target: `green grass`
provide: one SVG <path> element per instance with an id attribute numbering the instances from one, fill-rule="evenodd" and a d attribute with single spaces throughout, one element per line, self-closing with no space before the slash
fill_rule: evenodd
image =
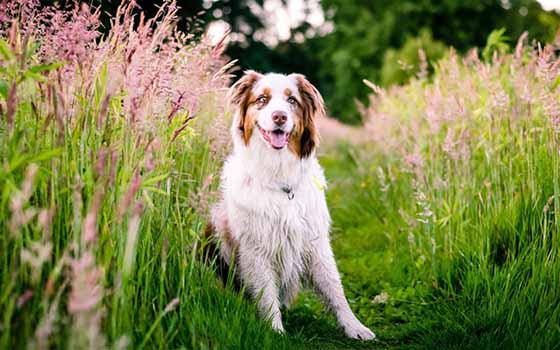
<path id="1" fill-rule="evenodd" d="M 558 74 L 552 58 L 522 47 L 516 55 L 504 55 L 492 64 L 483 62 L 460 63 L 453 54 L 438 64 L 433 80 L 416 80 L 372 98 L 372 108 L 365 112 L 370 119 L 371 142 L 358 145 L 343 143 L 322 149 L 320 158 L 330 182 L 327 196 L 333 219 L 332 243 L 349 302 L 360 319 L 377 333 L 377 342 L 349 341 L 312 292 L 302 294 L 293 308 L 283 312 L 287 335 L 273 333 L 268 322 L 259 318 L 254 303 L 217 280 L 212 265 L 202 264 L 197 256 L 209 204 L 215 198 L 218 175 L 225 149 L 219 142 L 228 126 L 221 106 L 223 81 L 216 63 L 199 69 L 199 62 L 211 61 L 212 53 L 195 43 L 167 51 L 156 43 L 148 61 L 164 58 L 173 65 L 155 69 L 187 70 L 207 93 L 196 92 L 196 119 L 185 127 L 189 109 L 174 110 L 166 85 L 137 98 L 138 110 L 130 107 L 131 82 L 114 78 L 109 62 L 124 60 L 123 41 L 90 61 L 60 65 L 42 61 L 36 51 L 40 47 L 16 34 L 8 41 L 1 38 L 0 108 L 0 349 L 42 348 L 217 349 L 550 349 L 560 348 L 560 162 L 557 118 Z M 139 121 L 130 117 L 131 110 L 147 118 Z M 70 80 L 63 69 L 77 69 Z M 157 36 L 165 42 L 169 32 Z M 447 119 L 429 119 L 445 114 Z"/>
<path id="2" fill-rule="evenodd" d="M 409 180 L 410 174 L 402 173 L 394 179 L 388 192 L 379 191 L 383 186 L 377 175 L 377 167 L 391 168 L 391 160 L 376 154 L 373 148 L 342 145 L 321 159 L 332 182 L 329 199 L 335 227 L 333 244 L 348 296 L 359 317 L 375 330 L 380 340 L 376 347 L 400 348 L 489 349 L 501 348 L 538 349 L 556 348 L 560 334 L 558 323 L 560 307 L 558 252 L 556 248 L 554 220 L 550 213 L 544 214 L 543 209 L 555 185 L 553 176 L 555 164 L 546 157 L 524 169 L 540 175 L 537 179 L 521 172 L 499 174 L 495 181 L 504 187 L 511 186 L 514 195 L 491 199 L 491 203 L 473 204 L 474 200 L 452 186 L 444 197 L 464 201 L 465 211 L 459 219 L 470 223 L 464 229 L 464 235 L 486 237 L 483 241 L 470 240 L 458 247 L 458 257 L 433 256 L 440 261 L 430 264 L 417 259 L 408 242 L 406 223 L 401 212 L 415 205 Z M 372 304 L 373 297 L 384 291 L 390 295 L 387 304 Z M 437 213 L 449 204 L 441 200 L 431 207 Z M 525 185 L 531 181 L 537 182 L 534 194 Z M 471 179 L 474 189 L 485 177 Z M 486 170 L 490 173 L 497 165 L 488 163 Z M 522 158 L 517 165 L 522 169 L 526 160 Z"/>

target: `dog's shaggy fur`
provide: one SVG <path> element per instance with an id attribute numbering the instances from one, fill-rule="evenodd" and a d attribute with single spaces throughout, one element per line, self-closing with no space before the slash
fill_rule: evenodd
<path id="1" fill-rule="evenodd" d="M 231 88 L 230 99 L 236 110 L 231 131 L 235 148 L 224 164 L 221 181 L 222 200 L 212 209 L 212 233 L 219 246 L 219 253 L 223 261 L 234 264 L 241 280 L 255 299 L 263 316 L 271 319 L 273 328 L 281 333 L 283 329 L 280 307 L 292 303 L 304 281 L 310 282 L 335 314 L 340 325 L 349 337 L 364 340 L 374 339 L 375 335 L 357 319 L 351 310 L 345 296 L 329 241 L 330 217 L 324 194 L 326 183 L 323 171 L 315 155 L 318 138 L 316 119 L 325 115 L 323 100 L 318 90 L 301 75 L 263 74 L 248 70 Z"/>

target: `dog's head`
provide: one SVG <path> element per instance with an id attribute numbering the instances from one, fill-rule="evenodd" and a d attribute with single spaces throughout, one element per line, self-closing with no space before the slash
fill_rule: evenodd
<path id="1" fill-rule="evenodd" d="M 243 77 L 238 80 L 232 87 L 230 91 L 230 100 L 237 110 L 235 121 L 235 127 L 245 146 L 248 146 L 252 139 L 258 139 L 254 142 L 263 142 L 274 150 L 281 151 L 287 148 L 302 158 L 308 157 L 313 151 L 318 143 L 318 132 L 315 120 L 325 114 L 323 99 L 317 89 L 301 74 L 293 74 L 287 75 L 271 73 L 265 75 L 252 71 L 246 71 Z M 252 137 L 255 132 L 260 137 Z"/>

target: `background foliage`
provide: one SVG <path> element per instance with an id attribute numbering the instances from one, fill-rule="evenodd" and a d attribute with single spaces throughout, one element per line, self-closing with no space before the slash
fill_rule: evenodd
<path id="1" fill-rule="evenodd" d="M 367 90 L 361 82 L 365 78 L 383 86 L 403 83 L 420 70 L 417 48 L 423 47 L 430 65 L 442 56 L 443 46 L 453 46 L 460 54 L 473 47 L 483 47 L 490 32 L 502 27 L 509 38 L 518 38 L 524 30 L 529 32 L 529 38 L 544 42 L 552 41 L 560 22 L 560 17 L 557 13 L 544 11 L 536 0 L 475 0 L 471 1 L 451 0 L 350 1 L 340 0 L 325 0 L 320 2 L 327 22 L 332 23 L 334 30 L 321 36 L 306 18 L 290 30 L 290 37 L 272 46 L 265 45 L 256 33 L 264 29 L 273 14 L 262 11 L 267 1 L 289 4 L 287 0 L 189 0 L 176 2 L 181 7 L 179 28 L 200 34 L 208 22 L 222 20 L 229 24 L 233 33 L 240 36 L 228 46 L 226 54 L 238 61 L 239 70 L 237 76 L 245 69 L 253 69 L 264 72 L 275 71 L 287 73 L 298 72 L 307 75 L 326 97 L 331 116 L 354 124 L 361 121 L 355 101 L 367 102 Z M 105 0 L 95 0 L 92 5 L 101 6 L 103 22 L 107 25 L 100 30 L 108 30 L 108 17 L 105 13 L 115 13 L 117 2 Z M 149 16 L 155 14 L 161 1 L 141 1 L 137 3 Z M 314 1 L 302 0 L 304 11 L 309 12 L 309 7 Z M 303 42 L 296 40 L 299 35 L 307 39 Z M 43 4 L 53 2 L 48 0 L 42 0 Z M 256 14 L 255 9 L 260 9 L 262 13 Z"/>
<path id="2" fill-rule="evenodd" d="M 530 37 L 546 43 L 551 40 L 560 21 L 558 14 L 544 12 L 536 1 L 508 1 L 508 8 L 498 1 L 487 0 L 467 1 L 446 0 L 408 1 L 359 1 L 327 0 L 322 2 L 324 9 L 334 9 L 333 21 L 336 29 L 330 34 L 321 39 L 320 62 L 318 74 L 319 79 L 330 100 L 330 110 L 332 114 L 348 121 L 357 120 L 351 111 L 356 111 L 351 102 L 353 96 L 363 101 L 367 93 L 360 84 L 362 78 L 386 85 L 403 82 L 402 77 L 386 75 L 382 77 L 382 71 L 396 71 L 399 62 L 389 60 L 395 58 L 387 50 L 401 50 L 412 40 L 418 40 L 427 45 L 425 49 L 431 62 L 438 58 L 436 46 L 440 46 L 424 33 L 431 32 L 434 40 L 463 52 L 474 46 L 483 47 L 487 37 L 493 29 L 503 27 L 511 38 L 518 38 L 525 29 L 530 33 Z M 408 64 L 413 64 L 418 54 L 410 51 L 402 60 Z M 418 71 L 418 67 L 413 67 L 409 72 L 409 76 Z"/>

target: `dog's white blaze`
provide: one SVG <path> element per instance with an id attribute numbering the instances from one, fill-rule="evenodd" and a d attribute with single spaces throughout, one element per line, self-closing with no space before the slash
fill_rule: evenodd
<path id="1" fill-rule="evenodd" d="M 287 102 L 287 97 L 284 92 L 288 88 L 296 98 L 300 98 L 297 86 L 297 83 L 293 77 L 287 76 L 280 74 L 267 74 L 254 85 L 253 89 L 253 93 L 256 97 L 267 87 L 270 91 L 270 100 L 265 107 L 258 111 L 258 115 L 257 119 L 260 126 L 267 130 L 273 130 L 275 126 L 272 120 L 272 113 L 276 111 L 282 111 L 288 114 L 288 119 L 284 131 L 289 132 L 293 129 L 295 117 L 295 107 Z"/>

